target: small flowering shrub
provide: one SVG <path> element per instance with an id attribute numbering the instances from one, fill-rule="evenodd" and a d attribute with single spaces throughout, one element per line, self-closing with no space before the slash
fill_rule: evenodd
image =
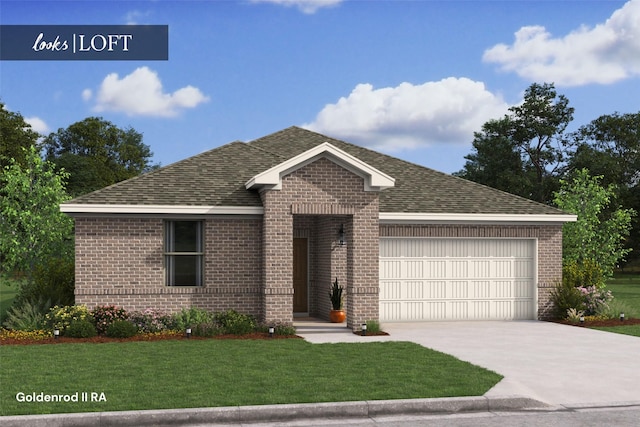
<path id="1" fill-rule="evenodd" d="M 584 301 L 585 313 L 588 316 L 596 315 L 608 308 L 608 303 L 614 298 L 610 290 L 601 289 L 594 286 L 590 286 L 588 287 L 579 287 L 577 288 L 581 295 Z"/>
<path id="2" fill-rule="evenodd" d="M 173 322 L 171 316 L 159 310 L 148 308 L 141 312 L 139 311 L 131 312 L 128 319 L 138 327 L 139 332 L 146 333 L 153 333 L 171 330 Z"/>
<path id="3" fill-rule="evenodd" d="M 43 340 L 51 338 L 53 336 L 53 332 L 50 330 L 36 330 L 30 331 L 14 330 L 0 329 L 0 343 L 4 340 Z"/>
<path id="4" fill-rule="evenodd" d="M 97 306 L 91 313 L 94 320 L 94 324 L 98 334 L 105 334 L 110 325 L 117 320 L 127 320 L 129 316 L 124 308 L 119 308 L 114 305 L 108 305 L 104 306 Z"/>
<path id="5" fill-rule="evenodd" d="M 92 321 L 92 317 L 87 307 L 83 305 L 63 306 L 58 306 L 56 305 L 50 309 L 48 313 L 45 316 L 45 321 L 50 329 L 59 329 L 62 336 L 70 325 L 72 321 L 83 320 L 87 320 Z"/>

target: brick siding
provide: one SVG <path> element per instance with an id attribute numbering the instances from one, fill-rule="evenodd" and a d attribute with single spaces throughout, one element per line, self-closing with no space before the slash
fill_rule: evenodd
<path id="1" fill-rule="evenodd" d="M 129 310 L 142 310 L 152 307 L 172 312 L 193 306 L 220 312 L 232 308 L 245 313 L 260 316 L 261 250 L 261 219 L 242 219 L 212 218 L 204 220 L 205 240 L 204 283 L 203 287 L 169 287 L 165 285 L 164 256 L 164 223 L 162 219 L 152 218 L 76 218 L 76 303 L 94 307 L 98 305 L 113 304 Z"/>
<path id="2" fill-rule="evenodd" d="M 280 190 L 271 189 L 260 192 L 264 208 L 263 225 L 264 234 L 263 245 L 264 262 L 263 266 L 264 316 L 266 321 L 292 322 L 292 242 L 295 217 L 317 216 L 313 233 L 316 259 L 313 269 L 317 274 L 312 281 L 310 308 L 320 317 L 326 318 L 330 304 L 327 294 L 333 278 L 337 277 L 346 286 L 346 301 L 347 325 L 354 328 L 365 320 L 378 318 L 378 192 L 364 192 L 364 179 L 356 175 L 325 158 L 321 158 L 281 178 L 282 186 Z M 336 247 L 338 224 L 344 224 L 348 242 L 345 248 Z"/>

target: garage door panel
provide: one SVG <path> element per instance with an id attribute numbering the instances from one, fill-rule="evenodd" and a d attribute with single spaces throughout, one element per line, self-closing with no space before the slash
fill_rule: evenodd
<path id="1" fill-rule="evenodd" d="M 533 319 L 535 315 L 535 244 L 534 240 L 496 239 L 471 239 L 383 238 L 380 242 L 380 317 L 384 321 L 515 319 Z"/>
<path id="2" fill-rule="evenodd" d="M 380 283 L 380 300 L 398 300 L 402 299 L 402 281 L 385 281 Z"/>
<path id="3" fill-rule="evenodd" d="M 472 281 L 472 293 L 471 298 L 485 299 L 489 299 L 491 296 L 491 281 Z"/>
<path id="4" fill-rule="evenodd" d="M 424 297 L 427 299 L 442 299 L 446 298 L 446 287 L 447 281 L 425 281 L 425 293 Z"/>

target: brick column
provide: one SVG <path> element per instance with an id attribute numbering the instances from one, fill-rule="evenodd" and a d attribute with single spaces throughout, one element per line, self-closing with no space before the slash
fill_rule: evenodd
<path id="1" fill-rule="evenodd" d="M 263 249 L 262 320 L 269 323 L 276 322 L 293 323 L 293 286 L 292 282 L 293 258 L 293 218 L 289 206 L 280 199 L 278 190 L 267 190 L 260 193 L 264 207 L 263 224 Z"/>
<path id="2" fill-rule="evenodd" d="M 354 214 L 347 228 L 348 243 L 347 254 L 347 326 L 354 330 L 360 330 L 361 324 L 369 320 L 379 320 L 379 221 L 378 198 L 376 197 Z"/>

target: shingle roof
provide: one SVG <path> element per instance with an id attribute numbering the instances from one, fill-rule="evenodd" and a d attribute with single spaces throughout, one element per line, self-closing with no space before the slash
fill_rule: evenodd
<path id="1" fill-rule="evenodd" d="M 234 142 L 167 166 L 147 174 L 121 182 L 74 199 L 69 204 L 220 206 L 245 206 L 258 207 L 262 204 L 256 191 L 245 189 L 245 183 L 254 176 L 326 141 L 395 179 L 395 187 L 383 190 L 380 195 L 380 212 L 475 214 L 509 214 L 560 215 L 565 213 L 557 209 L 488 187 L 430 169 L 342 141 L 297 127 L 291 127 L 248 143 Z"/>

